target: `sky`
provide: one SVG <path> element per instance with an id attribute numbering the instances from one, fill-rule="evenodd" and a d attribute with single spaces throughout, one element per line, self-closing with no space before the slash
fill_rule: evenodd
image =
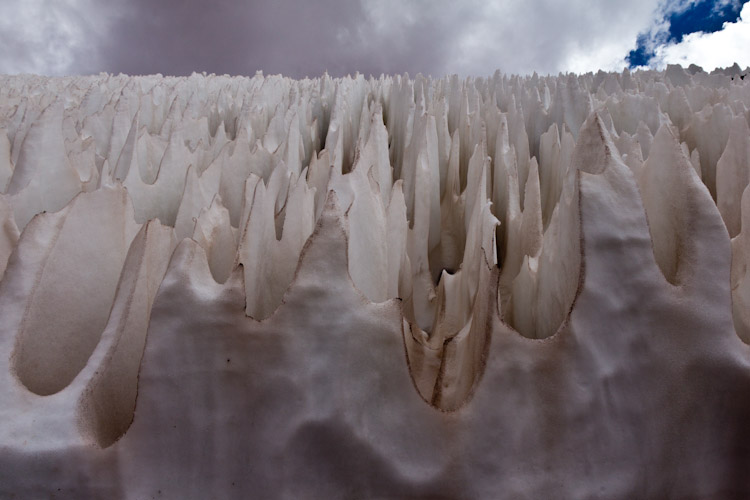
<path id="1" fill-rule="evenodd" d="M 577 72 L 643 67 L 662 68 L 671 63 L 696 64 L 708 71 L 737 63 L 743 68 L 750 66 L 750 2 L 743 0 L 415 0 L 0 0 L 0 74 L 33 73 L 51 75 L 109 73 L 187 75 L 195 72 L 254 75 L 256 71 L 299 78 L 320 76 L 325 70 L 334 77 L 359 72 L 368 75 L 403 73 L 439 76 L 453 74 L 482 76 L 498 70 L 515 74 Z"/>

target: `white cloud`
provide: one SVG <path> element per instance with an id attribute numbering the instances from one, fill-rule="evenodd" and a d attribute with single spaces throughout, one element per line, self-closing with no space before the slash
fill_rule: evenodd
<path id="1" fill-rule="evenodd" d="M 433 62 L 440 66 L 431 68 L 433 74 L 457 73 L 465 75 L 488 75 L 498 68 L 507 73 L 527 74 L 536 71 L 540 73 L 574 72 L 578 73 L 600 70 L 620 70 L 628 65 L 625 57 L 634 49 L 639 35 L 645 35 L 646 52 L 664 53 L 669 31 L 669 16 L 685 12 L 705 0 L 634 0 L 627 2 L 608 0 L 593 2 L 586 0 L 490 0 L 486 1 L 420 0 L 365 0 L 368 14 L 369 38 L 375 43 L 384 39 L 408 41 L 404 33 L 427 32 L 441 41 L 447 52 Z M 723 45 L 724 61 L 748 59 L 748 49 L 740 56 L 742 49 L 750 46 L 747 38 L 736 39 L 735 30 L 731 29 L 725 35 L 717 37 L 717 43 Z M 688 54 L 701 50 L 701 46 L 691 47 L 690 41 L 707 35 L 688 35 L 685 39 L 686 45 L 681 44 L 670 49 Z M 713 8 L 716 13 L 728 5 L 739 5 L 740 0 L 714 0 Z M 419 53 L 410 55 L 412 61 L 419 61 Z M 712 54 L 722 51 L 712 46 L 708 51 Z M 433 24 L 436 18 L 441 21 L 439 27 Z M 694 60 L 686 57 L 688 64 Z"/>
<path id="2" fill-rule="evenodd" d="M 711 33 L 693 33 L 685 36 L 680 43 L 667 45 L 657 48 L 656 57 L 659 67 L 663 67 L 667 64 L 680 64 L 685 67 L 691 64 L 696 64 L 709 71 L 719 67 L 731 66 L 735 62 L 744 68 L 750 65 L 750 3 L 746 3 L 743 7 L 738 21 L 733 23 L 725 23 L 722 30 Z"/>
<path id="3" fill-rule="evenodd" d="M 595 71 L 601 69 L 619 70 L 626 66 L 625 57 L 635 47 L 638 34 L 650 30 L 659 16 L 662 4 L 659 0 L 606 1 L 592 2 L 585 0 L 562 2 L 558 0 L 507 0 L 459 2 L 407 0 L 399 2 L 388 2 L 388 8 L 379 8 L 371 23 L 377 34 L 391 34 L 394 26 L 411 30 L 429 30 L 430 26 L 424 24 L 421 19 L 440 17 L 445 21 L 434 36 L 450 40 L 447 52 L 432 74 L 457 73 L 468 75 L 488 75 L 498 68 L 507 73 L 546 73 Z M 414 16 L 415 7 L 421 12 L 419 16 Z M 458 11 L 455 4 L 460 4 L 462 9 Z M 407 27 L 404 19 L 411 19 Z M 377 27 L 388 27 L 380 31 Z"/>
<path id="4" fill-rule="evenodd" d="M 38 73 L 52 75 L 64 74 L 72 69 L 84 53 L 93 53 L 91 45 L 96 43 L 96 37 L 103 35 L 106 28 L 108 15 L 104 17 L 95 0 L 24 0 L 4 3 L 2 15 L 0 19 L 0 43 L 4 48 L 0 63 L 0 73 Z"/>

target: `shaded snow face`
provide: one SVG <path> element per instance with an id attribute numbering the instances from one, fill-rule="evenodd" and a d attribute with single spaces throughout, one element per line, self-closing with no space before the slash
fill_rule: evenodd
<path id="1" fill-rule="evenodd" d="M 750 465 L 746 450 L 737 450 L 750 410 L 745 395 L 750 387 L 750 280 L 747 270 L 750 253 L 750 83 L 737 68 L 711 74 L 671 66 L 664 72 L 472 79 L 387 77 L 301 80 L 194 75 L 186 78 L 108 76 L 59 78 L 0 77 L 0 343 L 1 445 L 9 452 L 0 471 L 0 492 L 23 496 L 60 482 L 69 496 L 143 498 L 161 491 L 175 499 L 254 492 L 264 497 L 427 496 L 610 496 L 615 498 L 750 493 L 733 472 Z"/>

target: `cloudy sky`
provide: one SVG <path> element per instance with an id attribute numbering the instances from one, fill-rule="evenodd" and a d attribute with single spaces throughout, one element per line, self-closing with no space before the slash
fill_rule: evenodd
<path id="1" fill-rule="evenodd" d="M 223 74 L 281 73 L 293 77 L 316 76 L 325 71 L 337 76 L 358 71 L 367 75 L 385 73 L 487 75 L 498 69 L 507 73 L 548 73 L 611 70 L 641 66 L 662 67 L 668 63 L 697 64 L 708 70 L 738 62 L 743 69 L 750 64 L 750 2 L 741 0 L 400 0 L 0 0 L 0 73 L 83 74 L 99 72 L 186 75 L 194 71 Z"/>

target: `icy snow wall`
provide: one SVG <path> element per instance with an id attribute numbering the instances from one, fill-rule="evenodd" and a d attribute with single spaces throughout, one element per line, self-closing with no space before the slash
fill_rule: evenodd
<path id="1" fill-rule="evenodd" d="M 397 77 L 296 80 L 279 77 L 190 76 L 0 77 L 0 498 L 155 498 L 747 498 L 750 494 L 750 193 L 750 83 L 736 68 L 711 74 L 669 66 L 666 72 L 446 79 Z"/>

